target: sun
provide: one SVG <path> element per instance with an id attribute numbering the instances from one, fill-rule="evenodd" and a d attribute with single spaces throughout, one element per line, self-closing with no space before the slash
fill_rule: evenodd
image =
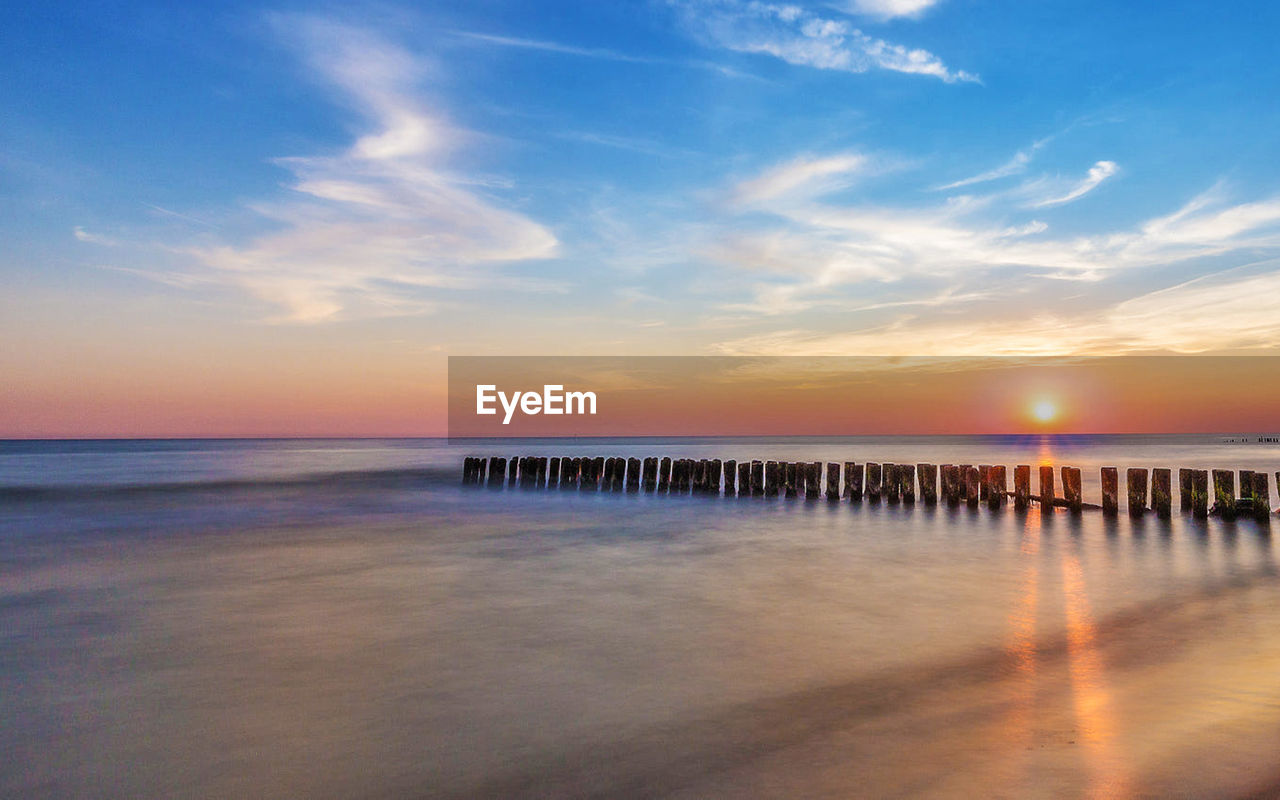
<path id="1" fill-rule="evenodd" d="M 1057 418 L 1059 411 L 1057 404 L 1053 400 L 1046 398 L 1040 398 L 1033 402 L 1031 409 L 1031 416 L 1038 422 L 1045 424 L 1051 422 Z"/>

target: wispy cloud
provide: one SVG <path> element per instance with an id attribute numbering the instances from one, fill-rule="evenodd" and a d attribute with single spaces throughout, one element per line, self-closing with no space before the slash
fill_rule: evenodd
<path id="1" fill-rule="evenodd" d="M 943 317 L 905 316 L 888 323 L 841 332 L 788 329 L 722 342 L 713 349 L 731 355 L 918 355 L 922 353 L 952 356 L 1051 355 L 1114 355 L 1145 352 L 1196 353 L 1280 348 L 1280 315 L 1276 315 L 1274 298 L 1280 291 L 1280 271 L 1232 279 L 1203 278 L 1135 297 L 1095 311 L 1069 314 L 1044 310 L 1002 319 L 950 319 Z"/>
<path id="2" fill-rule="evenodd" d="M 849 13 L 873 17 L 880 19 L 888 19 L 900 17 L 914 18 L 919 16 L 929 9 L 938 4 L 942 0 L 848 0 L 839 6 Z"/>
<path id="3" fill-rule="evenodd" d="M 1108 178 L 1116 174 L 1118 167 L 1115 162 L 1103 160 L 1096 163 L 1088 172 L 1085 178 L 1076 183 L 1063 194 L 1043 199 L 1033 203 L 1034 207 L 1039 208 L 1065 204 L 1080 198 L 1094 189 Z"/>
<path id="4" fill-rule="evenodd" d="M 845 21 L 825 18 L 794 5 L 763 2 L 756 0 L 672 0 L 693 33 L 711 44 L 739 52 L 767 54 L 792 64 L 857 73 L 878 69 L 935 77 L 946 82 L 981 82 L 977 75 L 961 70 L 951 70 L 935 55 L 925 50 L 892 43 L 870 36 Z"/>
<path id="5" fill-rule="evenodd" d="M 90 232 L 81 226 L 76 226 L 72 229 L 74 238 L 81 242 L 105 246 L 115 246 L 119 243 L 112 238 Z"/>
<path id="6" fill-rule="evenodd" d="M 630 54 L 606 48 L 576 46 L 551 41 L 499 35 L 470 31 L 453 31 L 454 36 L 490 45 L 547 52 L 582 57 L 637 64 L 656 64 L 708 70 L 730 77 L 756 79 L 756 77 L 724 65 L 702 60 L 688 60 Z"/>
<path id="7" fill-rule="evenodd" d="M 412 53 L 373 33 L 312 16 L 275 16 L 275 30 L 298 51 L 319 82 L 338 91 L 335 98 L 357 110 L 368 129 L 341 153 L 282 158 L 276 162 L 294 176 L 286 197 L 255 203 L 251 209 L 274 224 L 275 230 L 244 243 L 200 244 L 183 250 L 206 268 L 208 277 L 240 287 L 279 310 L 276 321 L 305 322 L 430 311 L 438 302 L 430 290 L 531 286 L 495 268 L 556 255 L 558 238 L 545 227 L 478 191 L 493 183 L 450 171 L 447 158 L 451 150 L 469 144 L 471 136 L 451 126 L 422 100 L 416 87 L 426 68 Z"/>
<path id="8" fill-rule="evenodd" d="M 944 288 L 927 297 L 938 305 L 956 306 L 978 302 L 992 280 L 1013 286 L 1048 279 L 1096 282 L 1123 271 L 1164 267 L 1193 259 L 1280 248 L 1280 198 L 1232 205 L 1219 188 L 1191 200 L 1180 209 L 1127 228 L 1055 237 L 1047 220 L 1026 217 L 1026 195 L 1044 188 L 1043 180 L 1031 181 L 1019 189 L 981 196 L 965 195 L 922 206 L 881 206 L 858 202 L 834 202 L 828 192 L 804 191 L 829 175 L 843 176 L 845 153 L 825 158 L 810 156 L 780 164 L 732 187 L 732 194 L 751 198 L 749 218 L 723 220 L 721 235 L 703 247 L 706 258 L 757 277 L 746 286 L 750 299 L 723 304 L 727 310 L 775 317 L 833 305 L 852 314 L 920 301 L 918 293 L 868 301 L 885 291 L 875 289 L 908 281 Z M 1057 206 L 1081 196 L 1116 171 L 1113 162 L 1100 161 L 1086 179 L 1036 205 Z"/>
<path id="9" fill-rule="evenodd" d="M 993 169 L 982 172 L 966 178 L 936 187 L 939 192 L 991 181 L 1024 173 L 1031 162 L 1035 153 L 1046 145 L 1051 139 L 1047 137 L 1035 142 L 1028 149 L 1019 151 L 1005 163 Z"/>
<path id="10" fill-rule="evenodd" d="M 842 153 L 824 157 L 803 156 L 769 169 L 757 177 L 739 183 L 732 192 L 734 201 L 743 205 L 770 201 L 799 192 L 812 196 L 828 192 L 849 185 L 857 171 L 867 163 L 866 156 L 854 153 Z"/>

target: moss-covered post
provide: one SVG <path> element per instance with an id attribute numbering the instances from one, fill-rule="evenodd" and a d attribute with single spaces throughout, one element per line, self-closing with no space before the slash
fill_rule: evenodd
<path id="1" fill-rule="evenodd" d="M 1056 496 L 1054 476 L 1054 471 L 1052 466 L 1039 466 L 1039 499 L 1042 507 L 1051 508 L 1055 505 Z"/>
<path id="2" fill-rule="evenodd" d="M 1102 508 L 1104 515 L 1113 516 L 1118 515 L 1118 467 L 1101 467 Z"/>
<path id="3" fill-rule="evenodd" d="M 1169 518 L 1171 514 L 1172 499 L 1171 492 L 1171 470 L 1166 468 L 1153 468 L 1151 475 L 1151 506 L 1159 518 Z"/>
<path id="4" fill-rule="evenodd" d="M 1226 519 L 1231 519 L 1235 517 L 1235 477 L 1233 472 L 1229 470 L 1212 470 L 1214 501 L 1212 512 Z"/>
<path id="5" fill-rule="evenodd" d="M 1128 512 L 1131 517 L 1140 517 L 1146 512 L 1148 491 L 1148 470 L 1144 468 L 1128 468 L 1127 473 Z"/>
<path id="6" fill-rule="evenodd" d="M 921 463 L 916 466 L 917 477 L 919 484 L 919 493 L 921 501 L 928 506 L 936 506 L 938 499 L 938 474 L 937 465 L 926 463 Z"/>
<path id="7" fill-rule="evenodd" d="M 866 465 L 866 480 L 865 493 L 868 500 L 873 503 L 878 503 L 881 497 L 883 472 L 881 464 L 868 462 Z"/>

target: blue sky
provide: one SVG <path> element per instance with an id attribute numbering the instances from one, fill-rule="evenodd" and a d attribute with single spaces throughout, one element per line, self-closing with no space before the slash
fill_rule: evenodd
<path id="1" fill-rule="evenodd" d="M 453 353 L 974 353 L 1259 351 L 1280 345 L 1280 165 L 1274 4 L 991 2 L 980 0 L 838 0 L 816 3 L 675 0 L 637 3 L 481 2 L 352 5 L 30 4 L 9 9 L 0 50 L 0 224 L 5 336 L 32 343 L 8 364 L 37 380 L 41 365 L 86 358 L 141 371 L 138 343 L 246 359 L 256 338 L 329 353 L 339 340 L 355 355 L 394 352 L 405 364 Z"/>

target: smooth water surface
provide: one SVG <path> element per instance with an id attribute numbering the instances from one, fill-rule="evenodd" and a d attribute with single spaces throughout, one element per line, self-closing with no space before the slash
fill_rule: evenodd
<path id="1" fill-rule="evenodd" d="M 1271 528 L 1251 520 L 1107 519 L 1095 513 L 952 509 L 776 499 L 465 489 L 458 482 L 463 455 L 602 455 L 1076 465 L 1084 469 L 1086 498 L 1096 501 L 1098 465 L 1280 469 L 1280 447 L 1223 443 L 1223 437 L 957 438 L 944 439 L 583 441 L 448 444 L 442 441 L 0 443 L 0 796 L 150 796 L 1203 797 L 1266 796 L 1280 774 L 1280 583 Z"/>

